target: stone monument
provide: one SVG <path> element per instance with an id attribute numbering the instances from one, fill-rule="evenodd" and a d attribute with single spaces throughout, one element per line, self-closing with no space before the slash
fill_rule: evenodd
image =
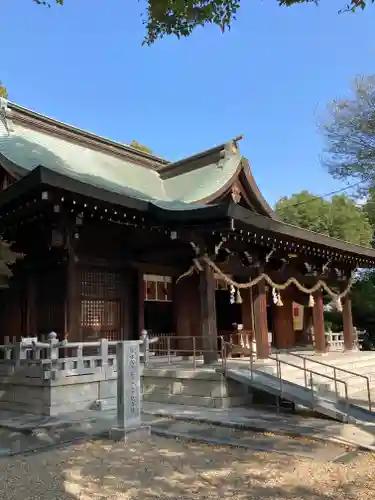
<path id="1" fill-rule="evenodd" d="M 136 440 L 150 434 L 150 427 L 141 425 L 141 378 L 140 355 L 140 341 L 119 341 L 116 346 L 117 376 L 117 407 L 116 424 L 111 431 L 111 436 L 115 439 L 129 439 Z"/>

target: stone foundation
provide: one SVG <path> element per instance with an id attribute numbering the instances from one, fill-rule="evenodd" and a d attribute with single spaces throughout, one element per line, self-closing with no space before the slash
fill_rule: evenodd
<path id="1" fill-rule="evenodd" d="M 117 381 L 115 374 L 103 371 L 97 373 L 82 375 L 75 375 L 55 380 L 44 380 L 20 377 L 16 376 L 10 377 L 0 383 L 0 410 L 9 410 L 48 416 L 55 416 L 66 413 L 96 408 L 108 409 L 116 407 Z M 251 403 L 251 397 L 248 388 L 213 371 L 145 369 L 141 379 L 142 391 L 144 401 L 217 408 L 224 408 L 247 405 Z"/>
<path id="2" fill-rule="evenodd" d="M 102 372 L 91 374 L 70 376 L 55 380 L 44 380 L 20 377 L 14 376 L 0 382 L 0 410 L 10 410 L 40 415 L 51 416 L 94 408 L 99 399 L 104 406 L 113 406 L 116 399 L 117 382 L 115 374 Z"/>
<path id="3" fill-rule="evenodd" d="M 232 380 L 226 379 L 223 375 L 212 370 L 203 371 L 180 369 L 159 369 L 144 369 L 142 380 L 142 386 L 143 400 L 149 402 L 154 402 L 215 408 L 226 408 L 251 404 L 251 397 L 247 387 Z"/>

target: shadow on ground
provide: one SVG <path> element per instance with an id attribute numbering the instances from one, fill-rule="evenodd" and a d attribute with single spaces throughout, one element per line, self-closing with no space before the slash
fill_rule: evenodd
<path id="1" fill-rule="evenodd" d="M 118 498 L 143 500 L 170 499 L 194 500 L 211 498 L 216 500 L 221 497 L 245 500 L 252 498 L 272 500 L 363 500 L 375 498 L 375 487 L 372 479 L 375 471 L 374 458 L 368 455 L 360 457 L 348 466 L 308 460 L 298 460 L 293 457 L 281 457 L 273 453 L 254 453 L 239 449 L 209 446 L 153 436 L 146 441 L 126 444 L 103 440 L 99 440 L 50 451 L 33 456 L 8 458 L 0 460 L 0 473 L 4 482 L 0 494 L 0 498 L 57 499 L 81 500 Z"/>

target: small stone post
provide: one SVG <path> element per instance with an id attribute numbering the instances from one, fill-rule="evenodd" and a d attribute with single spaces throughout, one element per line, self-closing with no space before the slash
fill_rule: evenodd
<path id="1" fill-rule="evenodd" d="M 57 333 L 53 331 L 51 331 L 48 335 L 48 343 L 50 344 L 49 351 L 49 358 L 51 362 L 51 375 L 53 380 L 55 380 L 58 376 L 58 372 L 57 367 L 58 369 L 57 361 L 59 358 L 59 341 L 57 337 Z"/>
<path id="2" fill-rule="evenodd" d="M 108 366 L 108 348 L 109 344 L 108 343 L 108 339 L 101 339 L 100 344 L 100 355 L 102 362 L 102 366 L 103 368 L 107 368 Z"/>
<path id="3" fill-rule="evenodd" d="M 57 337 L 57 333 L 53 331 L 51 331 L 48 335 L 48 343 L 50 344 L 49 353 L 49 357 L 52 361 L 53 360 L 59 359 L 59 349 L 57 345 L 58 343 L 59 345 L 59 341 Z"/>
<path id="4" fill-rule="evenodd" d="M 142 348 L 143 360 L 145 367 L 148 363 L 149 359 L 149 341 L 148 334 L 147 330 L 143 329 L 141 332 L 141 338 L 140 338 L 142 342 L 141 347 Z"/>
<path id="5" fill-rule="evenodd" d="M 119 341 L 116 346 L 117 376 L 117 424 L 111 431 L 111 437 L 115 439 L 139 439 L 150 434 L 150 426 L 141 426 L 141 385 L 140 348 L 140 341 Z"/>

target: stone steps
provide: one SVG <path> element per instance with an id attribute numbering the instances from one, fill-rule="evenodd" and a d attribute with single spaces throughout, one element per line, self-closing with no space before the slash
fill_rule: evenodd
<path id="1" fill-rule="evenodd" d="M 366 380 L 362 375 L 369 376 L 371 400 L 375 406 L 375 357 L 374 353 L 366 353 L 361 352 L 346 354 L 342 353 L 332 356 L 331 353 L 325 358 L 321 357 L 314 362 L 314 356 L 307 356 L 303 359 L 286 353 L 279 354 L 280 361 L 285 361 L 296 366 L 281 363 L 281 371 L 282 379 L 295 384 L 305 387 L 311 387 L 311 377 L 308 371 L 305 379 L 305 374 L 302 367 L 305 365 L 307 370 L 313 370 L 312 379 L 315 393 L 323 397 L 330 397 L 337 392 L 341 397 L 345 397 L 345 386 L 343 382 L 347 384 L 347 390 L 349 399 L 352 404 L 358 404 L 364 407 L 368 407 L 368 401 L 367 384 Z M 277 375 L 277 365 L 275 360 L 269 360 L 264 365 L 256 366 L 259 371 L 273 375 Z M 336 371 L 337 384 L 336 382 L 327 377 L 334 377 L 334 371 Z M 347 370 L 351 373 L 341 370 Z M 326 363 L 323 365 L 319 362 Z"/>

